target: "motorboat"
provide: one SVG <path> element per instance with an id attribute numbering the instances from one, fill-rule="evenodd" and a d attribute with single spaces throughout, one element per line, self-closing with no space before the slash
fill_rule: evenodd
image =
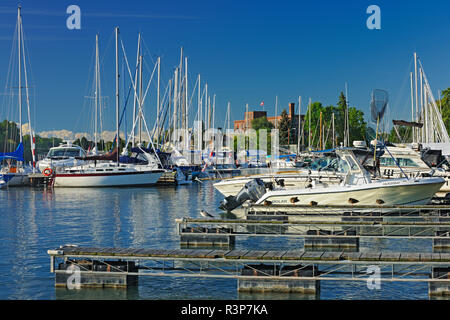
<path id="1" fill-rule="evenodd" d="M 235 196 L 244 186 L 247 183 L 253 179 L 260 179 L 268 185 L 279 186 L 287 189 L 294 188 L 302 188 L 312 186 L 318 184 L 332 185 L 341 183 L 344 178 L 344 174 L 337 172 L 335 166 L 336 158 L 331 156 L 324 156 L 311 163 L 308 167 L 300 168 L 290 171 L 275 168 L 271 168 L 271 170 L 264 173 L 243 176 L 242 175 L 227 179 L 222 180 L 214 184 L 214 188 L 227 197 L 230 196 Z"/>
<path id="2" fill-rule="evenodd" d="M 306 188 L 290 188 L 278 187 L 268 191 L 266 185 L 260 179 L 248 183 L 237 197 L 226 197 L 221 204 L 222 208 L 230 211 L 242 204 L 241 200 L 249 200 L 256 204 L 276 204 L 292 206 L 299 205 L 348 205 L 357 206 L 396 205 L 419 205 L 428 203 L 445 182 L 443 177 L 425 177 L 382 179 L 372 180 L 370 174 L 358 161 L 352 150 L 348 149 L 339 149 L 335 151 L 338 158 L 337 171 L 344 174 L 344 180 L 339 184 L 331 185 L 319 184 Z M 245 197 L 245 190 L 249 191 Z"/>
<path id="3" fill-rule="evenodd" d="M 65 143 L 67 144 L 62 144 L 56 147 L 51 147 L 45 158 L 37 162 L 38 169 L 42 172 L 47 168 L 49 168 L 55 171 L 62 171 L 63 168 L 72 167 L 84 164 L 83 160 L 79 158 L 83 158 L 87 155 L 84 149 L 77 145 L 73 145 L 70 143 Z"/>

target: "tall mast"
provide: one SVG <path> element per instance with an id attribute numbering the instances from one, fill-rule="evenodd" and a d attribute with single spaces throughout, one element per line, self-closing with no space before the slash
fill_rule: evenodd
<path id="1" fill-rule="evenodd" d="M 24 142 L 23 141 L 22 134 L 23 136 L 22 129 L 22 98 L 21 71 L 21 20 L 21 6 L 18 6 L 18 23 L 17 21 L 18 29 L 18 65 L 19 71 L 18 75 L 19 87 L 18 99 L 19 109 L 19 121 L 20 143 Z"/>
<path id="2" fill-rule="evenodd" d="M 142 97 L 143 92 L 142 73 L 142 65 L 143 60 L 142 53 L 139 57 L 139 100 L 138 105 L 139 129 L 139 143 L 142 144 Z"/>
<path id="3" fill-rule="evenodd" d="M 116 62 L 115 60 L 116 68 L 116 119 L 116 140 L 117 160 L 117 165 L 119 165 L 119 76 L 118 47 L 118 43 L 119 29 L 117 26 L 115 29 L 115 44 Z"/>
<path id="4" fill-rule="evenodd" d="M 336 114 L 332 113 L 332 138 L 333 136 L 332 141 L 332 147 L 334 150 L 335 146 L 335 115 Z"/>
<path id="5" fill-rule="evenodd" d="M 136 120 L 136 109 L 137 93 L 135 88 L 135 91 L 133 97 L 134 97 L 133 102 L 133 134 L 132 147 L 136 146 L 135 145 L 135 134 L 136 130 L 134 126 L 134 124 Z M 136 61 L 135 76 L 134 83 L 137 84 L 138 71 L 140 52 L 140 40 L 141 36 L 139 32 L 138 36 L 138 40 L 137 53 Z M 136 88 L 136 84 L 135 87 Z"/>
<path id="6" fill-rule="evenodd" d="M 156 143 L 158 147 L 159 144 L 159 120 L 160 114 L 159 116 L 160 110 L 160 58 L 159 56 L 157 61 L 158 65 L 158 73 L 157 92 L 157 114 L 156 125 L 157 139 Z"/>
<path id="7" fill-rule="evenodd" d="M 345 82 L 345 123 L 345 136 L 346 138 L 344 144 L 345 147 L 349 147 L 350 146 L 349 127 L 349 114 L 348 97 L 347 82 Z"/>
<path id="8" fill-rule="evenodd" d="M 279 128 L 278 127 L 278 121 L 277 119 L 278 113 L 277 109 L 278 105 L 278 96 L 276 96 L 275 112 L 275 129 Z"/>
<path id="9" fill-rule="evenodd" d="M 205 83 L 205 126 L 206 128 L 204 129 L 208 130 L 209 128 L 208 123 L 209 115 L 208 110 L 208 85 L 209 84 Z"/>
<path id="10" fill-rule="evenodd" d="M 188 72 L 188 61 L 186 56 L 185 58 L 185 69 L 184 80 L 185 84 L 184 97 L 185 102 L 184 107 L 184 119 L 183 117 L 184 128 L 182 129 L 186 130 L 183 132 L 184 140 L 184 149 L 187 150 L 189 149 L 188 136 L 190 136 L 186 133 L 188 129 Z"/>
<path id="11" fill-rule="evenodd" d="M 98 147 L 97 146 L 97 139 L 98 125 L 97 121 L 98 117 L 98 95 L 99 85 L 98 87 L 99 78 L 98 80 L 99 74 L 99 69 L 98 65 L 99 61 L 98 48 L 98 34 L 96 34 L 96 52 L 95 73 L 95 119 L 94 124 L 95 128 L 94 135 L 94 148 Z"/>
<path id="12" fill-rule="evenodd" d="M 319 150 L 322 150 L 322 112 L 320 112 L 320 129 L 319 133 L 320 131 L 319 140 Z"/>
<path id="13" fill-rule="evenodd" d="M 202 150 L 202 132 L 203 128 L 202 124 L 203 118 L 202 111 L 201 84 L 201 77 L 199 73 L 198 78 L 198 124 L 198 150 Z"/>
<path id="14" fill-rule="evenodd" d="M 299 96 L 299 104 L 298 121 L 298 125 L 297 142 L 297 154 L 299 154 L 301 145 L 300 140 L 302 135 L 301 134 L 301 96 Z"/>
<path id="15" fill-rule="evenodd" d="M 215 106 L 216 94 L 214 94 L 213 97 L 212 113 L 212 128 L 215 129 Z"/>
<path id="16" fill-rule="evenodd" d="M 177 102 L 178 98 L 177 93 L 178 87 L 177 89 L 178 81 L 178 68 L 175 69 L 174 80 L 174 84 L 173 103 L 173 134 L 173 141 L 174 145 L 176 142 L 176 138 L 177 120 Z"/>
<path id="17" fill-rule="evenodd" d="M 413 74 L 414 73 L 410 72 L 410 83 L 411 101 L 411 122 L 414 122 L 414 96 L 413 79 Z M 415 142 L 415 132 L 416 130 L 414 126 L 412 126 L 412 142 Z"/>
<path id="18" fill-rule="evenodd" d="M 417 54 L 418 53 L 414 52 L 414 56 L 415 74 L 415 92 L 416 118 L 416 122 L 418 122 L 418 116 L 419 112 L 418 109 L 418 87 L 417 68 Z M 416 142 L 419 142 L 419 130 L 416 130 Z"/>
<path id="19" fill-rule="evenodd" d="M 423 100 L 424 102 L 424 97 L 423 78 L 422 70 L 420 67 L 419 71 L 420 83 L 420 111 L 423 125 L 421 134 L 422 138 L 422 143 L 424 142 L 428 142 L 426 137 L 427 127 L 426 111 L 425 110 Z"/>
<path id="20" fill-rule="evenodd" d="M 308 113 L 308 121 L 309 119 L 308 123 L 309 125 L 308 140 L 308 144 L 309 150 L 311 147 L 311 98 L 309 98 Z"/>

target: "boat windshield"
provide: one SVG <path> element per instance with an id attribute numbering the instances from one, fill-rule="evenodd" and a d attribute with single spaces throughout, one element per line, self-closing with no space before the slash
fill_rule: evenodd
<path id="1" fill-rule="evenodd" d="M 309 169 L 310 168 L 314 170 L 319 170 L 319 168 L 322 172 L 323 170 L 328 171 L 333 171 L 337 169 L 338 167 L 338 161 L 336 158 L 332 157 L 325 157 L 317 160 L 309 164 Z"/>
<path id="2" fill-rule="evenodd" d="M 50 158 L 59 157 L 73 157 L 80 156 L 80 150 L 76 148 L 52 148 L 49 152 L 47 156 Z"/>

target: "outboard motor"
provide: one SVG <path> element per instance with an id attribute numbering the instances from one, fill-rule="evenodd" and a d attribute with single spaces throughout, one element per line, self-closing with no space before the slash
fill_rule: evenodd
<path id="1" fill-rule="evenodd" d="M 246 183 L 236 196 L 229 196 L 224 199 L 221 203 L 219 207 L 221 210 L 231 211 L 241 205 L 248 200 L 255 202 L 263 196 L 266 192 L 266 187 L 264 182 L 261 179 L 257 178 Z"/>

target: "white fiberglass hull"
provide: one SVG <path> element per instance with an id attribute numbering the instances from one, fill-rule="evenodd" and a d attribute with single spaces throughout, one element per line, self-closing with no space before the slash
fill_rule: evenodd
<path id="1" fill-rule="evenodd" d="M 78 173 L 67 173 L 61 174 L 57 173 L 54 178 L 54 187 L 105 187 L 128 186 L 147 186 L 156 184 L 159 179 L 164 172 L 164 170 L 155 170 L 147 171 L 144 170 L 140 171 L 127 171 L 121 172 L 99 173 L 94 172 Z"/>
<path id="2" fill-rule="evenodd" d="M 359 201 L 353 205 L 357 206 L 361 205 L 374 206 L 378 205 L 377 201 L 382 200 L 384 205 L 416 205 L 427 204 L 446 181 L 442 178 L 433 178 L 409 179 L 396 179 L 375 181 L 371 183 L 348 186 L 333 186 L 326 188 L 300 189 L 293 189 L 269 191 L 258 200 L 255 204 L 263 204 L 266 200 L 274 204 L 289 205 L 309 205 L 312 201 L 320 205 L 349 205 L 349 198 Z M 296 198 L 297 202 L 292 203 L 292 198 Z"/>
<path id="3" fill-rule="evenodd" d="M 259 178 L 266 183 L 274 181 L 274 178 L 284 180 L 284 184 L 287 189 L 296 189 L 305 188 L 310 183 L 309 178 L 315 183 L 319 180 L 319 176 L 321 177 L 320 181 L 325 184 L 330 185 L 338 185 L 343 179 L 339 175 L 322 173 L 321 175 L 316 174 L 312 175 L 309 175 L 305 172 L 295 172 L 297 173 L 278 175 L 257 175 L 249 177 L 235 177 L 231 179 L 223 180 L 213 185 L 218 191 L 226 197 L 231 195 L 234 196 L 238 194 L 247 182 L 248 182 L 255 178 Z"/>

